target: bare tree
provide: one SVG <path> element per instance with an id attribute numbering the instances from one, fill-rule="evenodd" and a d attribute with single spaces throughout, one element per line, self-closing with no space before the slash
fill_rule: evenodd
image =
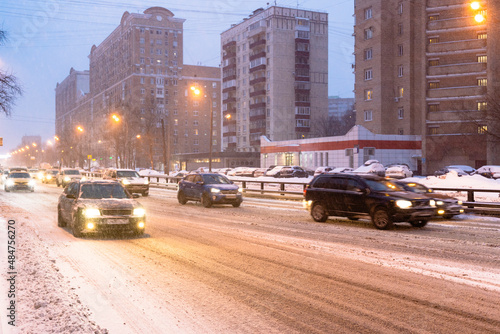
<path id="1" fill-rule="evenodd" d="M 331 116 L 325 117 L 322 119 L 318 120 L 318 126 L 317 135 L 318 137 L 333 136 L 338 136 L 345 135 L 355 124 L 356 117 L 353 108 L 352 108 L 340 117 Z"/>
<path id="2" fill-rule="evenodd" d="M 10 115 L 16 98 L 22 95 L 23 92 L 21 87 L 18 83 L 17 78 L 13 75 L 0 70 L 0 112 L 4 113 L 8 116 Z M 0 45 L 2 45 L 7 39 L 5 30 L 0 30 Z"/>

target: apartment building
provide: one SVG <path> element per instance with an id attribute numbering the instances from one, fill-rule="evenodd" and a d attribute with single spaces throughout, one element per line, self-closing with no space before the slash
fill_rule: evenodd
<path id="1" fill-rule="evenodd" d="M 220 121 L 213 123 L 214 140 L 207 139 L 211 126 L 210 110 L 218 111 L 216 117 L 220 117 L 220 68 L 216 67 L 185 65 L 183 61 L 183 29 L 184 19 L 174 17 L 173 12 L 161 7 L 152 7 L 141 13 L 124 13 L 118 26 L 101 44 L 92 46 L 89 57 L 89 94 L 77 106 L 60 101 L 59 86 L 56 90 L 56 103 L 59 107 L 56 113 L 56 123 L 66 123 L 70 134 L 77 121 L 86 131 L 75 140 L 85 142 L 84 157 L 92 156 L 93 161 L 103 161 L 105 165 L 118 165 L 130 167 L 145 167 L 162 168 L 166 159 L 169 170 L 176 167 L 176 162 L 170 158 L 176 154 L 199 152 L 208 152 L 211 144 L 214 152 L 221 151 Z M 188 94 L 190 84 L 196 84 L 203 93 L 200 99 Z M 210 96 L 212 105 L 206 102 L 205 96 Z"/>
<path id="2" fill-rule="evenodd" d="M 491 1 L 481 1 L 478 11 L 471 8 L 472 1 L 458 0 L 436 0 L 418 1 L 396 0 L 357 0 L 355 4 L 355 82 L 355 91 L 357 122 L 376 134 L 422 135 L 422 157 L 414 157 L 421 162 L 424 173 L 430 173 L 446 164 L 464 164 L 478 167 L 487 163 L 488 127 L 488 98 L 498 85 L 493 82 L 498 76 L 496 51 L 498 51 L 498 21 L 493 21 L 499 5 Z M 490 20 L 479 23 L 473 18 L 478 12 L 487 13 Z"/>
<path id="3" fill-rule="evenodd" d="M 273 140 L 283 140 L 313 137 L 318 135 L 317 124 L 328 117 L 328 96 L 327 89 L 328 59 L 328 13 L 274 6 L 264 9 L 257 9 L 246 19 L 221 33 L 223 134 L 223 151 L 258 152 L 260 147 L 260 136 L 264 135 Z"/>

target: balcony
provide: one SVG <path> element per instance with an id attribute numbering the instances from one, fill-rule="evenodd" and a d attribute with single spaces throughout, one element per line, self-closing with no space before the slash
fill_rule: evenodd
<path id="1" fill-rule="evenodd" d="M 256 91 L 250 93 L 250 97 L 252 98 L 253 97 L 262 95 L 266 95 L 266 90 L 264 89 Z"/>
<path id="2" fill-rule="evenodd" d="M 249 107 L 251 109 L 265 108 L 266 106 L 266 102 L 260 102 L 258 103 L 250 104 Z"/>
<path id="3" fill-rule="evenodd" d="M 259 65 L 250 69 L 249 72 L 249 73 L 253 73 L 261 70 L 265 70 L 266 68 L 266 64 L 263 64 Z"/>
<path id="4" fill-rule="evenodd" d="M 248 38 L 252 38 L 251 37 L 261 33 L 265 33 L 266 29 L 266 26 L 260 26 L 258 27 L 253 29 L 248 32 L 248 35 L 247 33 Z"/>
<path id="5" fill-rule="evenodd" d="M 427 99 L 439 99 L 454 98 L 472 96 L 476 96 L 485 95 L 487 91 L 487 87 L 481 86 L 466 86 L 462 87 L 452 87 L 433 89 L 427 89 Z"/>
<path id="6" fill-rule="evenodd" d="M 262 52 L 259 52 L 250 56 L 249 58 L 249 62 L 250 61 L 260 58 L 265 58 L 266 56 L 266 52 L 264 51 L 260 51 Z"/>
<path id="7" fill-rule="evenodd" d="M 261 39 L 259 40 L 258 40 L 254 42 L 249 45 L 249 48 L 252 49 L 259 46 L 264 45 L 266 45 L 266 41 L 265 39 Z"/>
<path id="8" fill-rule="evenodd" d="M 230 58 L 234 58 L 236 57 L 236 53 L 235 51 L 233 52 L 228 52 L 223 56 L 223 60 L 225 60 Z"/>
<path id="9" fill-rule="evenodd" d="M 236 102 L 236 98 L 237 97 L 231 96 L 229 97 L 228 97 L 224 99 L 223 98 L 223 103 L 229 103 Z"/>
<path id="10" fill-rule="evenodd" d="M 252 85 L 254 85 L 260 83 L 266 82 L 266 77 L 260 77 L 258 78 L 257 78 L 250 80 L 249 84 Z"/>
<path id="11" fill-rule="evenodd" d="M 231 74 L 233 75 L 229 75 L 223 78 L 223 82 L 229 81 L 231 80 L 235 80 L 236 78 L 236 74 Z"/>
<path id="12" fill-rule="evenodd" d="M 224 49 L 231 47 L 236 47 L 236 41 L 231 41 L 227 43 L 222 46 L 223 50 Z"/>
<path id="13" fill-rule="evenodd" d="M 429 44 L 427 47 L 427 53 L 441 53 L 462 51 L 480 49 L 486 50 L 486 40 L 478 39 L 471 40 L 464 40 L 458 41 L 437 43 Z"/>
<path id="14" fill-rule="evenodd" d="M 428 33 L 432 33 L 432 31 L 445 29 L 464 28 L 471 26 L 478 28 L 482 26 L 475 23 L 475 22 L 473 17 L 460 17 L 456 18 L 443 20 L 428 21 Z M 485 24 L 483 28 L 486 28 Z"/>
<path id="15" fill-rule="evenodd" d="M 487 63 L 482 63 L 475 62 L 473 63 L 451 64 L 450 65 L 432 66 L 428 67 L 428 76 L 452 75 L 461 74 L 466 74 L 477 75 L 477 73 L 482 73 L 486 74 L 487 68 Z"/>

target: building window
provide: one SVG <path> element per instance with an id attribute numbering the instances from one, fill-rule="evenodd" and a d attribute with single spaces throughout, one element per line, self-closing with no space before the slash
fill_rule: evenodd
<path id="1" fill-rule="evenodd" d="M 480 63 L 487 63 L 487 56 L 485 55 L 479 55 L 481 56 L 477 56 L 477 62 Z"/>
<path id="2" fill-rule="evenodd" d="M 197 135 L 198 137 L 199 133 L 198 129 L 193 129 L 193 133 L 196 137 Z"/>
<path id="3" fill-rule="evenodd" d="M 403 97 L 404 89 L 403 87 L 399 87 L 398 90 L 398 97 L 401 98 Z"/>
<path id="4" fill-rule="evenodd" d="M 364 99 L 367 101 L 372 100 L 373 96 L 373 90 L 369 89 L 371 90 L 365 90 L 364 93 Z"/>
<path id="5" fill-rule="evenodd" d="M 404 119 L 404 108 L 399 108 L 398 111 L 398 119 Z"/>
<path id="6" fill-rule="evenodd" d="M 368 69 L 366 70 L 365 70 L 364 74 L 364 78 L 365 82 L 367 80 L 371 80 L 373 78 L 372 73 L 372 69 Z"/>
<path id="7" fill-rule="evenodd" d="M 144 38 L 140 38 L 140 44 L 145 44 L 145 39 Z"/>
<path id="8" fill-rule="evenodd" d="M 479 126 L 478 127 L 478 134 L 486 134 L 487 132 L 487 126 L 485 125 L 481 125 Z"/>
<path id="9" fill-rule="evenodd" d="M 429 17 L 429 21 L 434 21 L 439 20 L 439 14 L 433 14 L 435 15 L 430 15 Z"/>
<path id="10" fill-rule="evenodd" d="M 429 104 L 428 107 L 428 112 L 436 112 L 440 111 L 440 105 L 438 104 Z"/>
<path id="11" fill-rule="evenodd" d="M 428 135 L 435 135 L 439 134 L 439 126 L 433 126 L 428 128 Z"/>
<path id="12" fill-rule="evenodd" d="M 372 118 L 372 110 L 367 110 L 365 111 L 364 112 L 364 121 L 370 121 L 374 120 Z"/>
<path id="13" fill-rule="evenodd" d="M 477 82 L 478 86 L 487 86 L 487 79 L 485 78 L 479 78 L 481 79 L 477 79 Z"/>
<path id="14" fill-rule="evenodd" d="M 373 36 L 373 27 L 371 27 L 369 28 L 364 30 L 364 39 L 367 40 L 372 38 Z"/>
<path id="15" fill-rule="evenodd" d="M 482 33 L 478 33 L 477 36 L 478 39 L 487 39 L 487 33 L 485 32 L 480 32 Z"/>
<path id="16" fill-rule="evenodd" d="M 371 8 L 366 8 L 364 11 L 365 20 L 372 18 L 372 8 L 370 7 Z"/>
<path id="17" fill-rule="evenodd" d="M 399 15 L 403 14 L 403 2 L 399 2 L 398 7 L 398 14 L 401 14 Z"/>
<path id="18" fill-rule="evenodd" d="M 399 44 L 398 47 L 398 56 L 403 56 L 404 54 L 404 48 L 402 44 Z"/>
<path id="19" fill-rule="evenodd" d="M 404 68 L 403 65 L 399 65 L 398 68 L 398 77 L 403 77 L 404 72 Z"/>
<path id="20" fill-rule="evenodd" d="M 429 66 L 439 66 L 439 59 L 430 59 L 428 63 L 429 63 Z"/>
<path id="21" fill-rule="evenodd" d="M 428 88 L 431 89 L 436 89 L 440 87 L 440 83 L 438 82 L 429 82 L 428 84 Z"/>
<path id="22" fill-rule="evenodd" d="M 439 37 L 433 37 L 429 38 L 429 44 L 432 44 L 439 43 Z"/>
<path id="23" fill-rule="evenodd" d="M 398 33 L 400 36 L 403 35 L 404 30 L 403 29 L 403 23 L 399 23 L 398 26 Z"/>
<path id="24" fill-rule="evenodd" d="M 398 134 L 400 135 L 404 135 L 404 129 L 403 128 L 399 128 L 398 130 Z"/>
<path id="25" fill-rule="evenodd" d="M 478 102 L 477 105 L 477 110 L 479 111 L 483 111 L 487 110 L 487 102 L 483 102 L 485 101 L 481 102 Z"/>
<path id="26" fill-rule="evenodd" d="M 296 127 L 310 127 L 310 120 L 306 119 L 300 119 L 296 120 Z"/>
<path id="27" fill-rule="evenodd" d="M 368 60 L 372 59 L 373 53 L 372 48 L 369 48 L 364 50 L 364 60 Z"/>

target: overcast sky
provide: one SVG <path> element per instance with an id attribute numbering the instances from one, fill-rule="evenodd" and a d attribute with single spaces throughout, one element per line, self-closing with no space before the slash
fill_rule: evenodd
<path id="1" fill-rule="evenodd" d="M 354 61 L 353 52 L 354 48 L 353 25 L 354 0 L 286 0 L 282 1 L 228 0 L 207 1 L 195 0 L 176 1 L 108 0 L 2 0 L 0 8 L 0 29 L 8 33 L 7 44 L 0 46 L 0 68 L 17 76 L 24 89 L 24 95 L 18 100 L 10 118 L 0 115 L 0 137 L 4 138 L 4 146 L 0 148 L 0 155 L 6 154 L 20 144 L 23 135 L 40 135 L 43 141 L 53 138 L 55 129 L 55 86 L 68 75 L 71 67 L 77 70 L 89 69 L 88 57 L 92 44 L 98 45 L 119 25 L 122 15 L 125 11 L 142 13 L 148 7 L 159 6 L 169 9 L 176 17 L 185 19 L 184 28 L 184 64 L 218 66 L 220 62 L 220 33 L 229 28 L 231 24 L 240 22 L 257 8 L 273 5 L 323 11 L 329 13 L 329 96 L 353 97 L 354 79 L 351 65 Z"/>

